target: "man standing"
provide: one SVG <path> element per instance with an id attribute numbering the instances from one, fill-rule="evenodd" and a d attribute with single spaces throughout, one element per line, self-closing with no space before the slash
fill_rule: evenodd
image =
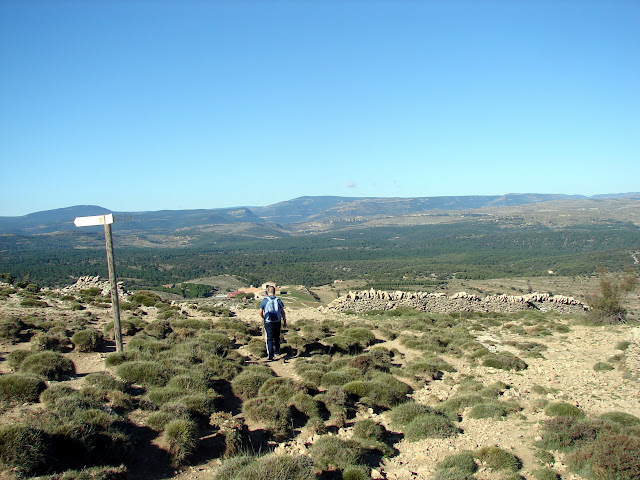
<path id="1" fill-rule="evenodd" d="M 267 297 L 263 298 L 259 306 L 260 314 L 264 321 L 265 337 L 268 360 L 273 360 L 276 355 L 280 355 L 280 338 L 281 324 L 286 328 L 286 317 L 283 303 L 279 298 L 275 296 L 275 286 L 269 285 L 267 288 Z"/>

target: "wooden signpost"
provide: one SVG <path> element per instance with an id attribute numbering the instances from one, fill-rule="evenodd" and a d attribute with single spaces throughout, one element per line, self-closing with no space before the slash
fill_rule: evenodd
<path id="1" fill-rule="evenodd" d="M 119 303 L 114 261 L 112 231 L 111 224 L 115 222 L 113 214 L 106 214 L 106 215 L 79 217 L 75 218 L 74 223 L 76 227 L 89 226 L 104 225 L 109 279 L 110 280 L 112 308 L 114 324 L 114 335 L 117 351 L 122 353 L 123 349 L 121 327 L 120 318 Z"/>

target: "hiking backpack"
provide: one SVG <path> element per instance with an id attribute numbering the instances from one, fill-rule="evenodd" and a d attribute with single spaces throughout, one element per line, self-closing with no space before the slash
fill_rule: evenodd
<path id="1" fill-rule="evenodd" d="M 267 301 L 264 310 L 264 314 L 265 320 L 275 322 L 280 320 L 281 315 L 280 310 L 280 306 L 277 297 L 267 297 Z"/>

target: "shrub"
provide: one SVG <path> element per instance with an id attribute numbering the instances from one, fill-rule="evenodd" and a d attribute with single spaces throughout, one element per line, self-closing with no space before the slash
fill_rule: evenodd
<path id="1" fill-rule="evenodd" d="M 162 432 L 170 421 L 177 419 L 177 417 L 174 413 L 165 411 L 155 411 L 150 414 L 145 420 L 145 424 L 152 429 L 159 432 Z"/>
<path id="2" fill-rule="evenodd" d="M 627 309 L 623 306 L 627 296 L 633 292 L 637 287 L 638 283 L 636 276 L 633 272 L 626 272 L 619 278 L 614 278 L 604 271 L 600 271 L 599 292 L 593 294 L 588 297 L 590 308 L 587 316 L 588 320 L 596 324 L 604 324 L 625 323 L 626 319 Z"/>
<path id="3" fill-rule="evenodd" d="M 605 421 L 611 422 L 617 424 L 622 427 L 632 427 L 640 424 L 640 418 L 625 412 L 620 412 L 614 411 L 612 412 L 607 412 L 601 415 L 600 418 Z"/>
<path id="4" fill-rule="evenodd" d="M 579 408 L 571 404 L 563 402 L 555 402 L 547 405 L 544 410 L 546 415 L 553 417 L 564 416 L 577 418 L 581 418 L 585 417 L 585 413 Z"/>
<path id="5" fill-rule="evenodd" d="M 610 363 L 604 362 L 598 362 L 593 366 L 593 370 L 597 372 L 608 371 L 614 370 L 614 368 Z"/>
<path id="6" fill-rule="evenodd" d="M 93 329 L 85 329 L 76 333 L 71 337 L 71 341 L 78 352 L 87 352 L 98 351 L 103 345 L 104 341 L 104 337 L 102 333 Z"/>
<path id="7" fill-rule="evenodd" d="M 521 461 L 516 456 L 497 447 L 491 446 L 481 448 L 475 453 L 475 457 L 480 463 L 493 470 L 507 470 L 513 472 L 517 472 L 522 466 Z"/>
<path id="8" fill-rule="evenodd" d="M 171 325 L 173 330 L 185 329 L 190 330 L 209 330 L 213 327 L 210 321 L 194 319 L 195 318 L 188 318 L 186 319 L 172 320 Z M 175 312 L 172 312 L 171 315 L 175 315 Z"/>
<path id="9" fill-rule="evenodd" d="M 291 422 L 291 413 L 290 409 L 282 400 L 272 397 L 258 397 L 246 400 L 243 404 L 243 412 L 247 420 L 262 425 L 266 431 L 270 432 L 277 440 L 283 439 L 287 436 Z"/>
<path id="10" fill-rule="evenodd" d="M 282 454 L 271 454 L 257 459 L 247 465 L 233 477 L 234 480 L 312 480 L 316 478 L 313 472 L 313 460 L 307 456 L 294 456 Z"/>
<path id="11" fill-rule="evenodd" d="M 173 330 L 169 321 L 165 319 L 157 319 L 148 324 L 144 328 L 144 332 L 148 335 L 155 338 L 159 339 L 163 339 L 167 337 Z"/>
<path id="12" fill-rule="evenodd" d="M 513 370 L 518 371 L 526 369 L 529 366 L 523 360 L 511 354 L 505 353 L 501 353 L 499 354 L 494 354 L 485 356 L 482 365 L 488 367 L 505 370 Z"/>
<path id="13" fill-rule="evenodd" d="M 380 373 L 373 377 L 371 381 L 366 382 L 366 395 L 361 401 L 371 405 L 386 408 L 391 408 L 407 400 L 407 395 L 411 389 L 404 383 L 399 381 L 390 374 Z"/>
<path id="14" fill-rule="evenodd" d="M 265 381 L 260 388 L 258 392 L 258 396 L 265 397 L 275 397 L 286 403 L 289 399 L 297 393 L 304 391 L 304 387 L 298 384 L 290 378 L 278 377 L 272 377 Z"/>
<path id="15" fill-rule="evenodd" d="M 289 405 L 293 406 L 301 413 L 310 419 L 315 418 L 320 418 L 320 414 L 318 402 L 310 395 L 307 393 L 301 392 L 296 394 L 289 398 Z"/>
<path id="16" fill-rule="evenodd" d="M 232 389 L 234 394 L 243 400 L 245 400 L 256 397 L 261 386 L 268 380 L 273 377 L 273 372 L 268 369 L 255 369 L 247 368 L 237 375 L 232 381 Z"/>
<path id="17" fill-rule="evenodd" d="M 31 340 L 31 348 L 35 351 L 46 351 L 44 350 L 62 352 L 68 349 L 71 344 L 71 342 L 67 336 L 63 332 L 54 330 L 37 333 Z"/>
<path id="18" fill-rule="evenodd" d="M 205 350 L 209 354 L 224 356 L 233 348 L 233 344 L 226 334 L 218 333 L 213 333 L 207 332 L 200 335 L 198 338 L 202 346 L 200 347 Z"/>
<path id="19" fill-rule="evenodd" d="M 31 375 L 13 374 L 0 375 L 0 400 L 9 402 L 32 403 L 37 403 L 42 392 L 47 388 L 45 383 L 39 378 Z"/>
<path id="20" fill-rule="evenodd" d="M 105 367 L 112 367 L 120 365 L 128 360 L 132 360 L 133 359 L 131 354 L 120 352 L 114 352 L 108 354 L 105 359 Z"/>
<path id="21" fill-rule="evenodd" d="M 405 428 L 405 438 L 409 441 L 415 441 L 427 438 L 446 438 L 456 436 L 459 432 L 458 428 L 450 421 L 446 415 L 438 412 L 432 412 L 419 415 L 412 420 Z"/>
<path id="22" fill-rule="evenodd" d="M 20 306 L 27 307 L 31 307 L 40 308 L 49 307 L 48 303 L 46 301 L 37 299 L 38 298 L 25 298 L 20 301 Z"/>
<path id="23" fill-rule="evenodd" d="M 182 392 L 192 390 L 201 392 L 205 392 L 210 388 L 212 388 L 215 377 L 209 376 L 204 371 L 194 369 L 191 371 L 171 377 L 166 386 L 170 388 L 181 390 Z"/>
<path id="24" fill-rule="evenodd" d="M 411 401 L 397 406 L 390 411 L 389 416 L 392 427 L 397 428 L 401 430 L 407 427 L 409 423 L 419 415 L 433 413 L 434 411 L 431 407 Z"/>
<path id="25" fill-rule="evenodd" d="M 437 365 L 434 364 L 434 363 L 423 360 L 418 360 L 413 362 L 409 362 L 403 370 L 403 373 L 414 376 L 419 379 L 430 380 L 436 379 L 441 377 L 442 373 Z"/>
<path id="26" fill-rule="evenodd" d="M 597 430 L 592 424 L 576 417 L 558 416 L 544 422 L 542 433 L 542 438 L 541 445 L 545 448 L 552 450 L 556 450 L 567 451 L 581 446 L 595 439 L 597 435 Z"/>
<path id="27" fill-rule="evenodd" d="M 166 424 L 164 431 L 164 437 L 174 466 L 178 466 L 184 464 L 187 459 L 195 450 L 198 438 L 197 427 L 195 423 L 188 419 L 175 419 Z"/>
<path id="28" fill-rule="evenodd" d="M 375 341 L 375 336 L 370 329 L 365 328 L 361 327 L 353 327 L 343 330 L 341 333 L 342 336 L 352 339 L 356 342 L 363 346 L 368 346 L 372 345 Z"/>
<path id="29" fill-rule="evenodd" d="M 604 435 L 597 438 L 593 443 L 585 447 L 583 452 L 583 456 L 597 480 L 607 480 L 611 479 L 622 480 L 637 480 L 640 476 L 640 438 L 623 435 Z M 575 466 L 576 460 L 580 452 L 576 452 L 567 459 L 570 466 Z"/>
<path id="30" fill-rule="evenodd" d="M 47 456 L 48 458 L 47 441 L 44 432 L 25 425 L 12 424 L 0 425 L 0 463 L 3 467 L 12 469 L 20 474 L 30 476 L 37 473 L 46 466 Z"/>
<path id="31" fill-rule="evenodd" d="M 133 336 L 138 332 L 142 330 L 142 326 L 137 322 L 127 319 L 122 319 L 121 322 L 121 334 L 124 336 Z M 114 325 L 113 321 L 112 321 L 105 324 L 102 331 L 104 338 L 114 339 Z"/>
<path id="32" fill-rule="evenodd" d="M 469 413 L 469 418 L 479 419 L 488 418 L 496 418 L 505 416 L 509 413 L 506 407 L 499 403 L 495 402 L 493 403 L 484 403 L 476 405 L 472 407 Z"/>
<path id="33" fill-rule="evenodd" d="M 446 402 L 443 403 L 441 408 L 448 412 L 457 413 L 462 413 L 466 408 L 485 403 L 486 399 L 478 394 L 460 394 L 449 398 Z"/>
<path id="34" fill-rule="evenodd" d="M 119 377 L 126 382 L 137 384 L 144 386 L 165 386 L 172 373 L 169 369 L 155 362 L 149 361 L 126 361 L 117 367 L 116 372 Z"/>
<path id="35" fill-rule="evenodd" d="M 145 306 L 150 307 L 162 302 L 162 300 L 159 296 L 152 292 L 148 291 L 140 291 L 131 296 L 131 302 L 136 304 Z"/>
<path id="36" fill-rule="evenodd" d="M 322 386 L 339 386 L 357 380 L 364 380 L 364 377 L 361 371 L 352 367 L 345 367 L 338 370 L 330 371 L 323 375 L 320 382 Z"/>
<path id="37" fill-rule="evenodd" d="M 626 351 L 630 345 L 630 342 L 628 341 L 621 341 L 616 344 L 615 349 L 623 351 Z"/>
<path id="38" fill-rule="evenodd" d="M 9 366 L 13 371 L 17 371 L 24 360 L 26 358 L 34 352 L 26 350 L 14 350 L 7 355 L 7 361 Z"/>
<path id="39" fill-rule="evenodd" d="M 355 441 L 349 440 L 345 440 L 333 435 L 323 435 L 309 448 L 309 452 L 314 461 L 316 467 L 322 470 L 335 470 L 344 469 L 350 466 L 359 464 L 362 458 L 363 452 L 362 448 Z"/>
<path id="40" fill-rule="evenodd" d="M 0 320 L 0 340 L 8 341 L 13 344 L 19 341 L 18 335 L 22 328 L 24 328 L 24 323 L 18 318 L 13 317 L 11 318 L 7 318 Z"/>
<path id="41" fill-rule="evenodd" d="M 354 425 L 353 432 L 353 436 L 363 439 L 373 439 L 379 441 L 383 440 L 386 432 L 384 427 L 380 424 L 371 419 L 367 419 L 356 422 Z"/>
<path id="42" fill-rule="evenodd" d="M 146 396 L 150 402 L 158 406 L 160 406 L 168 402 L 174 401 L 185 394 L 185 390 L 181 388 L 164 386 L 166 387 L 150 388 Z"/>
<path id="43" fill-rule="evenodd" d="M 353 465 L 345 468 L 342 473 L 342 480 L 368 480 L 371 478 L 370 469 L 369 467 L 362 465 Z"/>
<path id="44" fill-rule="evenodd" d="M 126 384 L 120 380 L 117 379 L 107 372 L 95 372 L 87 375 L 84 380 L 85 385 L 90 385 L 104 391 L 111 390 L 126 391 Z"/>
<path id="45" fill-rule="evenodd" d="M 54 384 L 42 392 L 40 396 L 40 402 L 47 404 L 54 404 L 59 399 L 64 397 L 68 397 L 79 394 L 78 392 L 72 388 L 67 385 L 61 384 Z"/>
<path id="46" fill-rule="evenodd" d="M 534 476 L 535 480 L 560 480 L 560 476 L 552 469 L 547 467 L 548 468 L 539 469 L 532 472 L 533 476 Z"/>
<path id="47" fill-rule="evenodd" d="M 242 370 L 242 366 L 238 363 L 230 359 L 216 356 L 208 356 L 204 362 L 204 366 L 214 374 L 229 381 L 233 380 Z"/>
<path id="48" fill-rule="evenodd" d="M 195 393 L 183 396 L 177 399 L 178 402 L 184 404 L 187 408 L 190 416 L 194 417 L 207 418 L 217 410 L 217 406 L 221 398 L 219 394 L 211 393 Z"/>
<path id="49" fill-rule="evenodd" d="M 75 375 L 75 366 L 72 361 L 59 354 L 54 352 L 44 351 L 45 352 L 35 353 L 25 358 L 20 367 L 20 372 L 25 373 L 32 373 L 50 380 L 61 380 L 63 376 L 71 376 Z"/>
<path id="50" fill-rule="evenodd" d="M 339 386 L 333 386 L 328 388 L 325 392 L 317 395 L 316 398 L 324 403 L 331 415 L 330 422 L 339 427 L 343 427 L 346 422 L 347 412 L 347 394 L 343 387 Z"/>
<path id="51" fill-rule="evenodd" d="M 244 477 L 240 476 L 244 468 L 252 464 L 256 461 L 256 457 L 249 454 L 240 454 L 238 455 L 227 458 L 217 470 L 214 476 L 214 480 L 240 480 Z"/>
<path id="52" fill-rule="evenodd" d="M 474 459 L 474 453 L 470 451 L 461 451 L 463 452 L 448 456 L 437 465 L 434 479 L 441 479 L 462 480 L 471 479 L 473 474 L 477 471 L 478 467 Z"/>

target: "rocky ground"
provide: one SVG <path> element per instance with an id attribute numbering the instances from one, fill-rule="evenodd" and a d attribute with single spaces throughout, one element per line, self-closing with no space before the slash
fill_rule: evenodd
<path id="1" fill-rule="evenodd" d="M 633 338 L 635 325 L 587 326 L 576 321 L 577 316 L 571 315 L 558 321 L 569 328 L 559 334 L 537 336 L 512 332 L 499 326 L 476 333 L 477 339 L 492 351 L 505 350 L 520 354 L 513 344 L 532 340 L 546 347 L 539 356 L 525 357 L 528 368 L 517 373 L 473 364 L 463 358 L 444 357 L 457 371 L 413 390 L 412 396 L 417 402 L 436 405 L 455 394 L 462 379 L 471 377 L 487 385 L 501 380 L 512 387 L 504 393 L 504 398 L 517 401 L 523 409 L 500 419 L 470 419 L 465 414 L 459 426 L 464 433 L 452 438 L 422 440 L 415 442 L 401 440 L 394 444 L 397 454 L 384 460 L 372 470 L 372 477 L 402 480 L 431 478 L 438 463 L 446 456 L 465 450 L 473 450 L 483 446 L 496 445 L 511 452 L 522 460 L 523 467 L 520 473 L 525 479 L 534 479 L 533 471 L 545 466 L 535 455 L 541 424 L 548 418 L 542 409 L 546 401 L 564 401 L 578 406 L 591 416 L 613 411 L 625 412 L 640 417 L 640 370 L 638 337 Z M 17 297 L 10 296 L 0 302 L 0 316 L 19 315 L 43 315 L 47 317 L 87 315 L 86 311 L 80 312 L 70 311 L 59 300 L 51 300 L 48 308 L 22 307 Z M 328 318 L 343 322 L 354 321 L 354 316 L 322 306 L 288 309 L 288 320 L 292 326 L 299 321 L 320 321 Z M 80 385 L 85 374 L 105 370 L 104 359 L 113 346 L 101 353 L 66 353 L 76 364 L 77 376 L 67 382 L 72 385 Z M 209 459 L 172 473 L 174 480 L 210 480 L 220 464 L 219 459 Z M 276 452 L 305 454 L 316 437 L 303 431 L 292 440 L 273 446 Z M 400 351 L 394 360 L 401 367 L 409 360 L 419 357 L 422 353 L 405 348 L 398 340 L 389 341 L 375 333 L 380 338 L 377 345 Z M 278 376 L 296 378 L 293 366 L 296 359 L 284 358 L 268 364 Z M 237 305 L 232 308 L 241 320 L 258 324 L 260 319 L 253 305 Z M 553 469 L 565 480 L 582 478 L 568 471 L 560 452 L 553 452 L 554 458 Z M 355 419 L 373 417 L 392 431 L 387 414 L 362 407 Z M 90 307 L 98 328 L 112 319 L 110 309 Z M 9 352 L 24 345 L 1 344 L 0 349 L 0 372 L 9 373 L 5 358 Z M 204 318 L 193 305 L 185 303 L 180 306 L 191 317 Z M 165 474 L 160 477 L 150 468 L 148 475 L 139 472 L 135 478 L 149 480 L 153 478 L 170 478 Z M 612 362 L 613 370 L 596 372 L 593 366 L 599 362 Z M 502 478 L 482 468 L 476 475 L 479 479 Z M 336 433 L 347 438 L 351 435 L 351 423 Z M 631 343 L 624 352 L 618 349 L 624 341 Z M 154 318 L 153 306 L 147 309 L 148 319 Z"/>

